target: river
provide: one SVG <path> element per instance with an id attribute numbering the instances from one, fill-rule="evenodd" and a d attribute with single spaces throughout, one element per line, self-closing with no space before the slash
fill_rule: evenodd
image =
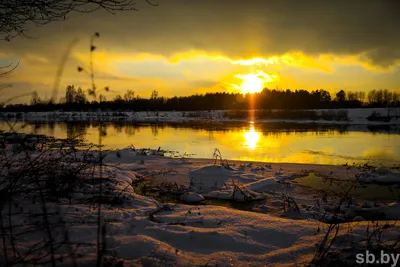
<path id="1" fill-rule="evenodd" d="M 362 164 L 367 162 L 378 165 L 392 165 L 400 162 L 400 133 L 385 129 L 357 129 L 353 127 L 273 123 L 256 124 L 252 123 L 174 124 L 158 124 L 123 122 L 109 122 L 104 124 L 105 133 L 101 141 L 107 149 L 120 149 L 132 145 L 137 148 L 156 148 L 160 147 L 164 150 L 175 151 L 174 156 L 179 157 L 211 158 L 215 147 L 219 149 L 223 158 L 230 160 L 241 160 L 267 162 L 279 162 L 325 164 Z M 99 123 L 81 122 L 29 123 L 18 122 L 13 124 L 16 132 L 42 134 L 59 138 L 71 137 L 81 135 L 86 142 L 98 143 Z M 8 131 L 10 126 L 4 122 L 0 122 L 0 130 Z"/>

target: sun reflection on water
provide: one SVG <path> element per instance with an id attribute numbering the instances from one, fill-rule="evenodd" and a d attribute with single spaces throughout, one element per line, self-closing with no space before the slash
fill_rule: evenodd
<path id="1" fill-rule="evenodd" d="M 261 133 L 256 131 L 253 124 L 251 124 L 250 127 L 249 131 L 245 132 L 244 133 L 245 142 L 245 146 L 252 150 L 254 150 L 258 147 L 257 145 L 259 140 L 261 136 Z"/>
<path id="2" fill-rule="evenodd" d="M 400 134 L 393 132 L 382 134 L 378 134 L 371 132 L 334 130 L 328 129 L 323 130 L 306 127 L 301 131 L 301 126 L 280 128 L 284 125 L 264 125 L 252 119 L 249 125 L 235 125 L 216 128 L 207 126 L 201 127 L 192 127 L 184 126 L 180 127 L 165 125 L 140 125 L 129 123 L 111 123 L 106 125 L 107 134 L 102 141 L 106 149 L 121 149 L 133 145 L 138 148 L 161 148 L 166 150 L 177 151 L 180 156 L 189 154 L 196 158 L 209 158 L 212 152 L 216 147 L 220 150 L 224 158 L 228 160 L 246 160 L 256 162 L 281 162 L 327 164 L 340 164 L 351 163 L 363 164 L 368 161 L 372 164 L 391 164 L 400 162 Z M 98 139 L 98 124 L 92 123 L 83 123 L 27 124 L 23 122 L 18 122 L 12 126 L 18 132 L 43 134 L 59 138 L 65 138 L 82 135 L 87 143 L 96 143 Z M 10 131 L 8 124 L 0 121 L 0 130 Z"/>

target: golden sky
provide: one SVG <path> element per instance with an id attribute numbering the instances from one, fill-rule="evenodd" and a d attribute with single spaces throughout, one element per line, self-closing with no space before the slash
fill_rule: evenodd
<path id="1" fill-rule="evenodd" d="M 386 88 L 400 90 L 400 35 L 398 30 L 400 5 L 398 0 L 326 0 L 246 0 L 152 0 L 160 5 L 155 8 L 146 4 L 144 0 L 138 0 L 139 11 L 124 12 L 113 15 L 103 11 L 87 14 L 71 13 L 67 21 L 53 23 L 40 27 L 31 26 L 28 34 L 31 38 L 20 36 L 8 42 L 0 41 L 0 64 L 4 65 L 19 61 L 19 66 L 11 76 L 4 78 L 2 82 L 12 85 L 1 97 L 38 91 L 42 97 L 50 97 L 57 71 L 64 53 L 74 39 L 79 40 L 71 51 L 62 76 L 59 97 L 63 96 L 66 85 L 73 84 L 89 89 L 90 80 L 86 74 L 77 72 L 77 66 L 87 66 L 89 61 L 89 38 L 95 32 L 100 32 L 101 37 L 96 42 L 97 49 L 94 54 L 94 63 L 97 87 L 109 86 L 113 91 L 106 94 L 109 99 L 130 89 L 142 97 L 149 97 L 152 90 L 158 90 L 160 96 L 190 95 L 196 93 L 243 90 L 245 80 L 260 79 L 267 88 L 315 89 L 323 88 L 333 92 L 342 89 L 368 91 L 374 89 Z M 29 97 L 17 101 L 29 101 Z"/>

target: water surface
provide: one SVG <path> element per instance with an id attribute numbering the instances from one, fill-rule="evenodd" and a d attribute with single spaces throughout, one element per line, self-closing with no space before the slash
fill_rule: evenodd
<path id="1" fill-rule="evenodd" d="M 293 125 L 272 123 L 264 124 L 244 123 L 238 124 L 138 124 L 127 122 L 104 122 L 105 135 L 101 140 L 107 149 L 119 149 L 132 145 L 138 148 L 156 148 L 160 147 L 165 150 L 177 151 L 176 156 L 183 156 L 190 153 L 197 158 L 211 158 L 214 149 L 218 148 L 224 158 L 229 159 L 268 162 L 282 162 L 327 164 L 364 163 L 390 165 L 400 163 L 400 135 L 388 129 L 377 129 L 357 130 L 342 126 Z M 81 122 L 36 123 L 26 124 L 21 122 L 14 124 L 14 131 L 28 133 L 43 134 L 59 138 L 71 137 L 81 135 L 88 142 L 97 143 L 99 134 L 99 123 Z M 9 130 L 9 125 L 4 122 L 0 122 L 0 130 Z"/>

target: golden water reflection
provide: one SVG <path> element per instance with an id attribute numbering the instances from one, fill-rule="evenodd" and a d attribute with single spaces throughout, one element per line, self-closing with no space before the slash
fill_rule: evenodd
<path id="1" fill-rule="evenodd" d="M 283 129 L 281 125 L 276 126 L 253 124 L 247 124 L 217 127 L 212 125 L 191 127 L 187 126 L 149 124 L 145 125 L 137 125 L 123 122 L 119 123 L 106 123 L 105 130 L 106 134 L 101 141 L 107 149 L 119 149 L 132 145 L 138 148 L 155 148 L 160 147 L 166 150 L 178 151 L 178 155 L 193 154 L 197 158 L 211 158 L 215 147 L 220 150 L 224 158 L 229 159 L 268 162 L 283 162 L 324 164 L 365 163 L 368 159 L 371 164 L 375 162 L 383 162 L 400 163 L 400 134 L 378 133 L 358 131 L 349 131 L 341 129 L 313 128 L 287 128 Z M 28 124 L 25 128 L 23 123 L 18 123 L 13 127 L 20 132 L 42 134 L 62 138 L 82 135 L 87 142 L 98 143 L 98 123 L 74 123 Z M 7 124 L 0 122 L 0 129 L 7 130 Z"/>
<path id="2" fill-rule="evenodd" d="M 253 124 L 251 124 L 250 127 L 249 131 L 245 131 L 243 134 L 243 135 L 245 139 L 245 145 L 251 150 L 255 150 L 257 147 L 257 143 L 258 143 L 261 136 L 261 133 L 256 131 Z"/>

